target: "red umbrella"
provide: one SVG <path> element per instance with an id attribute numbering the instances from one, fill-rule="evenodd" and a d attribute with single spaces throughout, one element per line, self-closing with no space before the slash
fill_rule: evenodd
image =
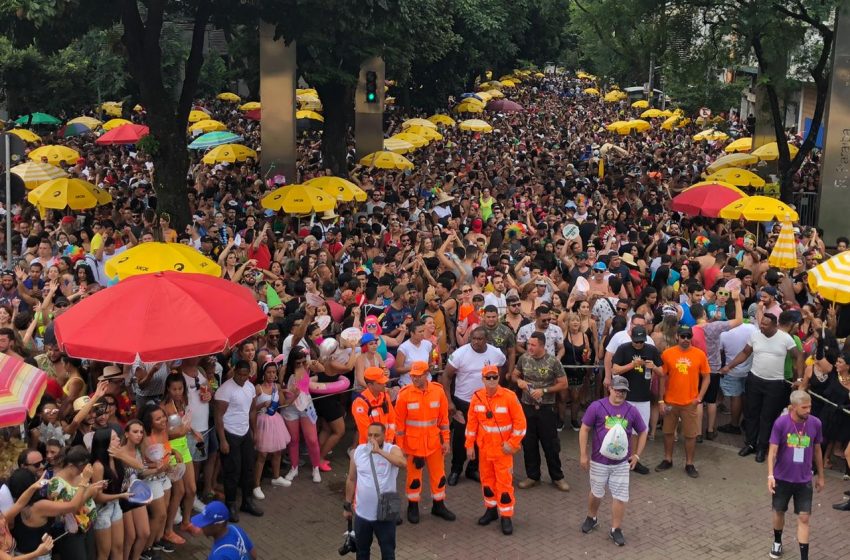
<path id="1" fill-rule="evenodd" d="M 126 124 L 112 129 L 101 136 L 96 141 L 97 144 L 105 145 L 128 144 L 136 144 L 143 137 L 149 134 L 149 130 L 148 126 L 137 124 Z"/>
<path id="2" fill-rule="evenodd" d="M 730 204 L 747 195 L 731 184 L 719 182 L 704 182 L 689 187 L 671 200 L 671 208 L 675 211 L 694 216 L 718 217 L 720 210 Z"/>
<path id="3" fill-rule="evenodd" d="M 82 301 L 56 319 L 55 332 L 60 348 L 72 357 L 119 363 L 132 363 L 139 359 L 145 362 L 160 362 L 217 353 L 263 330 L 267 324 L 267 318 L 248 289 L 223 279 L 206 275 L 173 271 L 166 271 L 131 277 Z"/>
<path id="4" fill-rule="evenodd" d="M 256 121 L 260 121 L 261 119 L 261 109 L 254 109 L 244 113 L 244 115 L 247 119 Z"/>
<path id="5" fill-rule="evenodd" d="M 497 99 L 489 102 L 486 107 L 487 111 L 505 112 L 503 113 L 517 112 L 522 111 L 523 107 L 519 104 L 513 101 L 506 99 Z"/>

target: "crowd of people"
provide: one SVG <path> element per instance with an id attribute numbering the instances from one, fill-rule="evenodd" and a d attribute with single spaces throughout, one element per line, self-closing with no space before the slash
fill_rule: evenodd
<path id="1" fill-rule="evenodd" d="M 768 463 L 778 537 L 770 552 L 781 554 L 782 522 L 791 495 L 802 527 L 811 511 L 812 460 L 822 488 L 824 470 L 850 454 L 850 353 L 839 342 L 850 330 L 849 307 L 838 308 L 809 291 L 806 272 L 829 255 L 817 227 L 795 227 L 798 267 L 779 271 L 766 262 L 779 233 L 779 223 L 752 224 L 686 216 L 670 210 L 669 198 L 695 182 L 722 152 L 724 142 L 693 141 L 693 126 L 621 136 L 604 130 L 607 123 L 638 115 L 628 102 L 612 103 L 584 93 L 587 83 L 568 75 L 549 75 L 505 91 L 524 110 L 483 115 L 495 129 L 488 134 L 439 125 L 444 138 L 409 154 L 414 170 L 398 171 L 358 165 L 350 148 L 350 179 L 369 194 L 366 203 L 343 203 L 315 220 L 262 209 L 260 199 L 279 182 L 261 174 L 258 162 L 206 164 L 195 156 L 186 181 L 194 223 L 175 232 L 167 215 L 156 212 L 152 159 L 132 146 L 98 146 L 90 135 L 46 140 L 75 147 L 83 156 L 65 170 L 109 190 L 115 202 L 86 212 L 38 212 L 24 201 L 3 212 L 13 223 L 12 252 L 0 277 L 0 352 L 33 362 L 51 378 L 37 416 L 20 431 L 27 445 L 0 493 L 5 531 L 0 560 L 16 550 L 19 558 L 155 559 L 203 532 L 216 540 L 215 550 L 236 549 L 241 558 L 256 553 L 244 530 L 231 526 L 244 513 L 261 517 L 265 472 L 274 488 L 321 481 L 332 452 L 343 453 L 347 416 L 356 426 L 343 513 L 352 520 L 358 558 L 366 558 L 374 536 L 386 560 L 394 557 L 397 473 L 405 469 L 406 520 L 417 524 L 427 470 L 433 515 L 452 523 L 446 497 L 463 476 L 481 483 L 485 514 L 477 521 L 511 535 L 515 507 L 512 457 L 522 449 L 525 471 L 519 490 L 543 483 L 541 448 L 549 480 L 559 492 L 571 490 L 560 460 L 560 431 L 579 431 L 581 465 L 590 476 L 591 494 L 582 532 L 592 532 L 606 488 L 614 499 L 610 538 L 621 547 L 630 472 L 651 473 L 639 456 L 662 426 L 664 457 L 654 471 L 672 469 L 675 442 L 683 439 L 686 477 L 698 478 L 697 445 L 721 432 L 741 435 L 741 454 Z M 249 289 L 268 316 L 268 328 L 221 354 L 165 363 L 104 364 L 63 354 L 51 323 L 70 307 L 110 286 L 104 263 L 133 246 L 153 239 L 189 244 L 221 265 L 223 278 Z M 197 103 L 256 148 L 261 125 L 224 100 L 201 100 Z M 326 174 L 317 133 L 305 133 L 299 143 L 298 182 Z M 808 161 L 794 181 L 800 191 L 817 184 L 816 165 Z M 398 131 L 407 115 L 391 109 L 387 128 Z M 734 114 L 718 125 L 733 130 L 746 127 Z M 808 556 L 808 530 L 797 533 L 803 560 Z M 299 450 L 309 454 L 309 473 L 300 473 Z M 718 424 L 720 407 L 730 410 L 730 422 Z M 338 392 L 343 377 L 352 389 Z"/>

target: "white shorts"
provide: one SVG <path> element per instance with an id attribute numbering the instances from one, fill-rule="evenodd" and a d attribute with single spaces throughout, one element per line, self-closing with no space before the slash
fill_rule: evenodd
<path id="1" fill-rule="evenodd" d="M 113 500 L 104 503 L 97 508 L 97 513 L 94 524 L 94 530 L 103 530 L 110 529 L 113 523 L 120 521 L 123 516 L 118 500 Z"/>
<path id="2" fill-rule="evenodd" d="M 171 489 L 172 486 L 170 478 L 166 477 L 145 479 L 145 481 L 150 487 L 152 495 L 152 500 L 156 500 L 164 497 L 166 491 Z"/>
<path id="3" fill-rule="evenodd" d="M 649 428 L 650 426 L 650 415 L 651 407 L 649 401 L 643 402 L 637 402 L 627 401 L 638 410 L 645 425 Z M 636 434 L 637 434 L 637 430 L 631 430 Z"/>
<path id="4" fill-rule="evenodd" d="M 630 466 L 628 460 L 615 465 L 607 465 L 591 461 L 590 464 L 590 483 L 591 493 L 598 499 L 604 498 L 606 491 L 606 486 L 610 490 L 612 497 L 616 500 L 623 502 L 629 502 L 629 486 Z"/>

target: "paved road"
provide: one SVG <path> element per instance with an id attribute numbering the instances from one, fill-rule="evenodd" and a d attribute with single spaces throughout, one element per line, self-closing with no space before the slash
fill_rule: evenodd
<path id="1" fill-rule="evenodd" d="M 610 500 L 600 509 L 600 528 L 586 536 L 578 529 L 586 514 L 587 474 L 578 466 L 577 433 L 568 429 L 561 433 L 563 467 L 573 491 L 563 494 L 547 484 L 528 490 L 517 490 L 517 507 L 514 536 L 502 536 L 496 523 L 481 529 L 474 522 L 483 512 L 479 485 L 464 479 L 457 487 L 449 488 L 447 504 L 459 517 L 453 524 L 428 515 L 427 499 L 422 505 L 422 520 L 418 526 L 404 525 L 399 528 L 397 555 L 398 560 L 509 560 L 603 558 L 653 560 L 690 559 L 735 559 L 767 558 L 772 537 L 769 496 L 766 489 L 766 466 L 736 456 L 738 437 L 721 435 L 719 440 L 698 445 L 696 463 L 701 475 L 696 481 L 685 476 L 681 442 L 674 456 L 674 468 L 664 474 L 632 475 L 631 496 L 623 529 L 627 540 L 625 548 L 617 548 L 606 535 L 610 525 Z M 345 524 L 340 511 L 346 465 L 341 457 L 335 457 L 333 471 L 324 475 L 322 484 L 312 484 L 306 467 L 291 488 L 272 488 L 264 481 L 266 516 L 257 520 L 244 515 L 242 524 L 259 546 L 259 559 L 328 560 L 336 558 Z M 837 472 L 830 472 L 824 492 L 815 495 L 810 558 L 828 560 L 850 557 L 846 534 L 850 512 L 839 512 L 830 508 L 850 486 Z M 209 543 L 195 537 L 168 560 L 205 559 Z M 785 533 L 785 558 L 799 558 L 792 515 Z M 646 464 L 653 466 L 662 458 L 663 444 L 660 440 L 650 443 L 642 456 Z M 519 480 L 525 475 L 520 452 L 516 469 Z M 374 545 L 373 558 L 381 557 Z"/>

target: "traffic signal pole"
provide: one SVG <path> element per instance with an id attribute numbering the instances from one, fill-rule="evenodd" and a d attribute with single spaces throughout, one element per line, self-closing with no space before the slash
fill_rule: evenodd
<path id="1" fill-rule="evenodd" d="M 361 66 L 355 97 L 355 131 L 356 157 L 359 159 L 369 154 L 383 149 L 383 121 L 384 99 L 385 67 L 383 59 L 379 57 L 375 57 L 365 60 Z"/>

